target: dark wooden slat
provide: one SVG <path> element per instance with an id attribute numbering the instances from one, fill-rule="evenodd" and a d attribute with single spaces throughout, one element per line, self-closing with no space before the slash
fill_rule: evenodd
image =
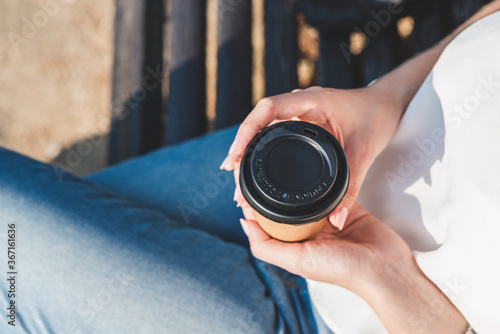
<path id="1" fill-rule="evenodd" d="M 297 68 L 297 24 L 295 6 L 294 0 L 265 0 L 264 4 L 265 36 L 265 68 L 266 96 L 270 96 L 288 92 L 298 87 Z"/>
<path id="2" fill-rule="evenodd" d="M 140 0 L 116 0 L 115 23 L 114 54 L 112 93 L 112 119 L 109 146 L 109 163 L 112 164 L 140 153 L 140 136 L 141 120 L 140 113 L 142 100 L 140 92 L 143 61 L 144 43 L 143 37 L 144 3 Z"/>
<path id="3" fill-rule="evenodd" d="M 388 72 L 397 66 L 401 62 L 403 57 L 402 52 L 403 49 L 401 40 L 398 34 L 396 25 L 392 23 L 392 25 L 385 27 L 380 34 L 370 38 L 368 43 L 363 51 L 363 67 L 364 71 L 363 78 L 363 85 L 367 85 L 372 81 Z"/>
<path id="4" fill-rule="evenodd" d="M 451 16 L 451 11 L 449 5 L 444 1 L 427 1 L 425 5 L 417 7 L 415 2 L 411 4 L 416 6 L 412 11 L 415 23 L 412 35 L 413 47 L 413 51 L 415 54 L 427 49 L 438 42 L 453 29 L 453 24 Z"/>
<path id="5" fill-rule="evenodd" d="M 355 26 L 360 26 L 373 19 L 373 15 L 371 11 L 387 10 L 389 2 L 395 2 L 392 0 L 328 0 L 296 0 L 298 9 L 303 13 L 308 23 L 320 30 L 339 31 L 346 29 L 351 29 Z M 419 0 L 419 2 L 424 0 Z"/>
<path id="6" fill-rule="evenodd" d="M 483 0 L 448 0 L 450 4 L 453 23 L 455 27 L 463 23 L 482 7 L 485 3 L 490 2 Z"/>
<path id="7" fill-rule="evenodd" d="M 351 54 L 349 45 L 350 39 L 350 34 L 346 31 L 333 31 L 325 30 L 319 32 L 319 53 L 319 85 L 324 87 L 343 88 L 352 88 L 359 85 L 359 75 L 356 71 L 358 63 L 358 57 Z"/>
<path id="8" fill-rule="evenodd" d="M 143 103 L 142 113 L 141 142 L 141 153 L 145 153 L 162 146 L 164 137 L 163 130 L 164 132 L 162 97 L 163 50 L 163 34 L 165 9 L 163 0 L 146 0 L 145 40 L 145 46 L 144 67 L 142 86 L 148 92 Z"/>
<path id="9" fill-rule="evenodd" d="M 206 0 L 171 0 L 170 25 L 170 55 L 169 94 L 167 112 L 166 142 L 169 144 L 179 142 L 203 134 L 206 130 L 206 79 L 205 50 L 206 38 L 205 34 L 206 24 Z"/>
<path id="10" fill-rule="evenodd" d="M 252 87 L 251 83 L 252 79 L 252 58 L 251 35 L 251 0 L 218 0 L 218 45 L 217 90 L 215 129 L 218 129 L 229 126 L 243 120 L 246 115 L 251 111 L 252 105 Z"/>

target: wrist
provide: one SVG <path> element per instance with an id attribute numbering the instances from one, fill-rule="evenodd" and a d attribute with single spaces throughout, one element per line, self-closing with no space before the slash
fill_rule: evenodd
<path id="1" fill-rule="evenodd" d="M 407 332 L 412 333 L 424 332 L 435 333 L 454 333 L 461 334 L 466 332 L 467 322 L 458 310 L 444 294 L 427 278 L 413 260 L 413 264 L 403 268 L 395 266 L 386 267 L 380 275 L 364 286 L 359 293 L 371 306 L 391 333 Z"/>
<path id="2" fill-rule="evenodd" d="M 368 149 L 367 155 L 373 160 L 384 150 L 398 128 L 402 115 L 404 114 L 405 108 L 397 96 L 392 93 L 389 87 L 386 87 L 385 83 L 378 81 L 369 86 L 360 89 L 367 104 L 365 109 L 359 117 L 364 123 L 363 133 L 357 137 L 364 140 L 364 144 Z"/>

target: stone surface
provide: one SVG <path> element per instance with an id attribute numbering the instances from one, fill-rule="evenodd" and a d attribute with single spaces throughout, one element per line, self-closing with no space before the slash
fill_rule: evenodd
<path id="1" fill-rule="evenodd" d="M 92 144 L 77 145 L 80 141 L 105 135 L 108 131 L 111 100 L 111 83 L 113 52 L 113 42 L 114 0 L 88 0 L 84 1 L 68 0 L 0 0 L 0 145 L 45 162 L 50 162 L 58 156 L 65 158 L 65 149 L 74 145 L 87 148 L 79 166 L 86 166 L 78 174 L 84 174 L 106 165 L 106 141 L 89 140 Z"/>

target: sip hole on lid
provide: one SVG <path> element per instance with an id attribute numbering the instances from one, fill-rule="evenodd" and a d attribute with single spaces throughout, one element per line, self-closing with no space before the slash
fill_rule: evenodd
<path id="1" fill-rule="evenodd" d="M 303 130 L 303 134 L 311 138 L 316 138 L 318 134 L 316 131 L 306 128 L 304 129 Z"/>

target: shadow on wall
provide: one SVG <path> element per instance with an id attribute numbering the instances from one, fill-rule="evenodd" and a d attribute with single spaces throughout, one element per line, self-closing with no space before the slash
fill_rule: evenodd
<path id="1" fill-rule="evenodd" d="M 51 163 L 55 167 L 55 172 L 61 182 L 64 178 L 64 174 L 71 173 L 81 177 L 91 173 L 99 171 L 107 166 L 108 154 L 108 147 L 109 139 L 107 134 L 103 136 L 96 136 L 82 140 L 69 147 L 64 149 Z"/>

